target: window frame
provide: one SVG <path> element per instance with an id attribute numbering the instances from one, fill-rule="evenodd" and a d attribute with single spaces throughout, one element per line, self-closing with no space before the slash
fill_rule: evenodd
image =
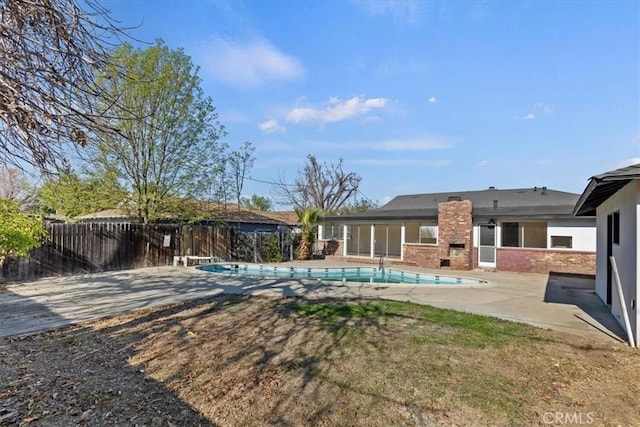
<path id="1" fill-rule="evenodd" d="M 616 211 L 612 213 L 612 243 L 615 244 L 619 245 L 620 243 L 620 211 Z"/>
<path id="2" fill-rule="evenodd" d="M 573 236 L 561 235 L 551 235 L 550 238 L 550 248 L 553 249 L 573 249 Z M 554 244 L 554 239 L 568 239 L 568 245 L 562 245 Z"/>
<path id="3" fill-rule="evenodd" d="M 548 221 L 505 221 L 500 223 L 500 247 L 507 248 L 537 249 L 549 249 L 548 234 L 549 230 Z M 544 242 L 544 246 L 525 246 L 525 242 L 527 239 L 525 232 L 527 228 L 527 224 L 545 224 L 545 239 L 540 239 L 540 243 Z M 510 227 L 505 227 L 506 224 L 510 224 L 511 231 L 514 232 L 513 224 L 517 224 L 517 246 L 511 245 L 505 245 L 505 235 L 506 237 L 505 229 Z"/>
<path id="4" fill-rule="evenodd" d="M 437 245 L 439 240 L 439 227 L 436 221 L 408 221 L 404 223 L 405 229 L 411 228 L 415 230 L 414 228 L 417 224 L 417 235 L 410 235 L 406 231 L 404 244 L 429 245 Z M 432 228 L 432 232 L 435 236 L 435 238 L 431 238 L 423 237 L 423 228 L 427 228 L 425 227 Z M 423 241 L 423 239 L 432 239 L 432 241 Z M 410 223 L 413 226 L 409 226 Z"/>

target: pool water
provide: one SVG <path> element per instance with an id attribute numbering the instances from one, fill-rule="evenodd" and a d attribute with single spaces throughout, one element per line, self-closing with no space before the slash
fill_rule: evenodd
<path id="1" fill-rule="evenodd" d="M 485 281 L 458 277 L 425 274 L 384 268 L 381 272 L 377 267 L 346 267 L 328 268 L 286 267 L 255 265 L 223 264 L 211 264 L 196 267 L 201 270 L 213 273 L 251 277 L 274 278 L 305 279 L 328 281 L 374 283 L 422 284 L 435 285 L 476 285 L 486 283 Z"/>

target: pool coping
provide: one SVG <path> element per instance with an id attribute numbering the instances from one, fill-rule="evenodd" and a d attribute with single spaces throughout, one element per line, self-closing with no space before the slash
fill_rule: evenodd
<path id="1" fill-rule="evenodd" d="M 415 275 L 427 277 L 437 277 L 476 282 L 476 283 L 405 283 L 362 281 L 336 280 L 332 280 L 325 278 L 291 277 L 272 275 L 267 274 L 258 276 L 244 275 L 249 278 L 293 281 L 299 281 L 302 283 L 316 283 L 320 282 L 334 285 L 343 283 L 353 285 L 395 286 L 404 287 L 410 286 L 419 287 L 448 288 L 453 289 L 485 288 L 496 286 L 490 281 L 474 277 L 455 275 L 446 275 L 422 272 L 402 270 L 395 268 L 386 268 L 387 271 L 391 271 L 403 273 L 409 275 Z M 281 266 L 270 264 L 254 263 L 216 262 L 197 265 L 189 267 L 204 273 L 209 273 L 231 278 L 243 277 L 242 274 L 211 271 L 202 270 L 202 267 L 218 265 L 229 265 L 244 266 L 245 270 L 254 266 L 253 269 L 261 270 L 267 271 L 280 268 L 284 271 L 302 272 L 312 270 L 342 270 L 343 272 L 348 269 L 353 270 L 358 270 L 362 269 L 376 271 L 378 267 L 354 265 L 347 267 L 346 266 L 324 267 L 314 267 L 302 266 L 298 267 L 288 266 Z"/>

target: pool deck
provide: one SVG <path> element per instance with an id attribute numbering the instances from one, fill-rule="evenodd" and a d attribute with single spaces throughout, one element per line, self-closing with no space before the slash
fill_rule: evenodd
<path id="1" fill-rule="evenodd" d="M 594 279 L 572 276 L 498 272 L 433 270 L 409 267 L 397 268 L 406 271 L 473 278 L 488 281 L 487 285 L 473 286 L 444 286 L 353 283 L 326 283 L 310 280 L 273 279 L 223 276 L 201 271 L 193 267 L 168 266 L 87 275 L 42 279 L 37 281 L 6 285 L 6 290 L 0 292 L 0 336 L 22 335 L 126 312 L 184 301 L 214 296 L 222 293 L 233 294 L 279 296 L 296 296 L 308 298 L 379 298 L 412 302 L 502 318 L 526 323 L 545 328 L 578 334 L 595 334 L 615 341 L 624 342 L 624 332 L 605 306 L 593 291 Z M 279 263 L 283 267 L 370 267 L 372 265 L 322 261 Z"/>

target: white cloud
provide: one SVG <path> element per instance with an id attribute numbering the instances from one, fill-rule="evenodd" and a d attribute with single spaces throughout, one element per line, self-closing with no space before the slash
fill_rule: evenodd
<path id="1" fill-rule="evenodd" d="M 640 164 L 640 157 L 635 157 L 631 158 L 622 160 L 619 164 L 620 166 L 618 167 L 624 167 L 633 165 Z"/>
<path id="2" fill-rule="evenodd" d="M 536 115 L 533 113 L 529 113 L 524 116 L 523 115 L 523 120 L 534 120 L 536 119 Z"/>
<path id="3" fill-rule="evenodd" d="M 211 75 L 215 78 L 230 85 L 241 87 L 259 87 L 272 82 L 286 81 L 298 78 L 304 73 L 304 69 L 298 60 L 291 56 L 284 54 L 266 40 L 257 40 L 245 43 L 239 43 L 216 38 L 206 48 L 206 53 L 203 62 L 203 71 Z"/>
<path id="4" fill-rule="evenodd" d="M 555 107 L 553 105 L 542 102 L 539 102 L 534 105 L 534 107 L 542 111 L 547 114 L 551 114 L 555 111 Z"/>
<path id="5" fill-rule="evenodd" d="M 328 106 L 323 109 L 316 109 L 308 107 L 297 107 L 290 110 L 286 118 L 286 122 L 298 124 L 307 122 L 325 124 L 344 120 L 358 116 L 363 116 L 373 109 L 378 109 L 383 108 L 387 105 L 388 100 L 384 98 L 375 98 L 365 99 L 355 96 L 345 101 L 341 101 L 338 97 L 331 97 L 328 102 Z"/>
<path id="6" fill-rule="evenodd" d="M 481 160 L 475 165 L 478 167 L 486 167 L 490 165 L 490 162 L 487 160 Z"/>
<path id="7" fill-rule="evenodd" d="M 437 101 L 436 97 L 432 96 L 428 99 L 428 103 L 433 104 L 437 103 Z"/>
<path id="8" fill-rule="evenodd" d="M 258 124 L 258 126 L 263 132 L 267 134 L 274 133 L 280 133 L 284 132 L 285 128 L 285 127 L 281 125 L 277 119 L 271 119 L 264 122 Z"/>

